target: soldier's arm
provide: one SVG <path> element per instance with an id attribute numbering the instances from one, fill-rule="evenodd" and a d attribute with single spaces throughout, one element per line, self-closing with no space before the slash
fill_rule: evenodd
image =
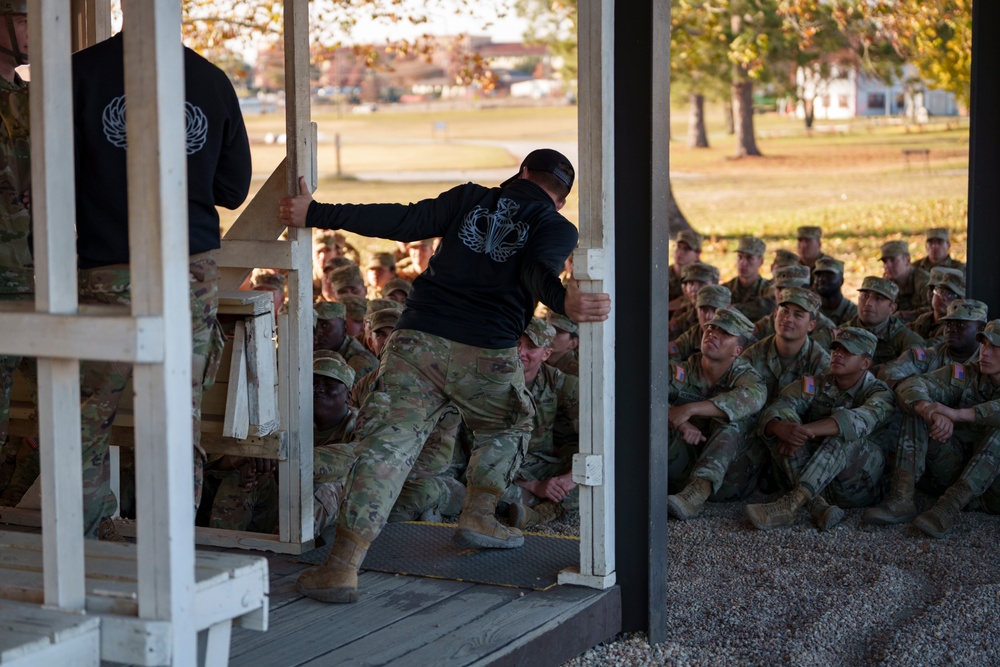
<path id="1" fill-rule="evenodd" d="M 920 414 L 915 407 L 922 402 L 950 405 L 957 405 L 961 397 L 964 381 L 960 383 L 954 380 L 953 375 L 955 374 L 954 365 L 950 365 L 927 374 L 909 378 L 900 382 L 895 390 L 901 406 L 911 412 Z"/>
<path id="2" fill-rule="evenodd" d="M 902 380 L 909 377 L 922 374 L 926 372 L 926 368 L 919 363 L 917 357 L 917 349 L 923 348 L 915 348 L 903 351 L 897 359 L 881 365 L 877 374 L 878 379 L 884 382 L 892 388 L 893 388 Z"/>
<path id="3" fill-rule="evenodd" d="M 729 390 L 712 396 L 708 401 L 716 409 L 703 408 L 713 414 L 703 414 L 710 417 L 724 417 L 733 422 L 749 417 L 757 413 L 764 407 L 767 397 L 766 385 L 761 377 L 751 366 L 747 365 L 734 379 L 733 385 Z"/>
<path id="4" fill-rule="evenodd" d="M 888 419 L 894 410 L 895 402 L 893 393 L 884 383 L 877 381 L 877 386 L 867 393 L 864 403 L 854 408 L 839 411 L 832 414 L 829 419 L 835 420 L 839 428 L 839 434 L 847 440 L 855 440 L 866 437 L 877 427 Z"/>
<path id="5" fill-rule="evenodd" d="M 777 398 L 763 410 L 758 421 L 758 434 L 765 439 L 777 437 L 768 427 L 773 422 L 802 424 L 802 415 L 806 414 L 814 394 L 809 394 L 804 391 L 804 379 L 794 381 L 782 388 Z"/>

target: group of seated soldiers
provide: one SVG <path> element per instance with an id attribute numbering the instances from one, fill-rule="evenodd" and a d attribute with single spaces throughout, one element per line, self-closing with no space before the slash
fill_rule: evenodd
<path id="1" fill-rule="evenodd" d="M 760 277 L 766 243 L 750 236 L 739 240 L 736 278 L 720 286 L 718 269 L 700 261 L 701 237 L 687 230 L 678 234 L 670 288 L 669 485 L 680 491 L 668 496 L 669 515 L 685 521 L 699 516 L 706 501 L 740 501 L 757 489 L 782 495 L 774 502 L 746 505 L 745 516 L 759 530 L 792 524 L 805 508 L 817 528 L 825 531 L 843 520 L 845 508 L 865 507 L 864 520 L 875 525 L 911 522 L 923 532 L 938 538 L 949 534 L 965 507 L 1000 514 L 1000 320 L 989 321 L 986 304 L 966 297 L 964 266 L 951 258 L 948 229 L 927 230 L 927 258 L 911 264 L 907 242 L 890 240 L 881 246 L 884 275 L 864 277 L 856 306 L 842 295 L 844 263 L 822 253 L 819 227 L 800 227 L 797 254 L 779 249 L 771 268 L 773 282 Z M 938 499 L 928 511 L 919 513 L 913 496 L 917 488 Z"/>

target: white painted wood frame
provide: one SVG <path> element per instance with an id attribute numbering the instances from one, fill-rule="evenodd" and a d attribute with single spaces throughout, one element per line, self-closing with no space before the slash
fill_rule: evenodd
<path id="1" fill-rule="evenodd" d="M 579 246 L 574 255 L 574 274 L 584 292 L 607 292 L 615 300 L 614 217 L 614 0 L 580 0 L 578 7 L 579 80 L 579 160 L 577 186 L 579 194 L 580 232 Z M 615 584 L 615 510 L 614 497 L 615 475 L 615 311 L 613 307 L 609 319 L 602 323 L 580 324 L 580 452 L 574 457 L 573 478 L 580 485 L 581 537 L 580 568 L 560 572 L 559 582 L 603 589 Z"/>

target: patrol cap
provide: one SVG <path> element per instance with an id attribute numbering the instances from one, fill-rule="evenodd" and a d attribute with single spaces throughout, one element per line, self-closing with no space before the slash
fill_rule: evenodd
<path id="1" fill-rule="evenodd" d="M 718 268 L 703 262 L 694 262 L 682 268 L 682 283 L 685 282 L 695 281 L 713 284 L 718 283 L 720 275 Z"/>
<path id="2" fill-rule="evenodd" d="M 367 308 L 368 302 L 366 298 L 353 295 L 346 295 L 339 297 L 339 302 L 345 306 L 346 316 L 355 321 L 359 322 L 363 320 L 367 312 Z"/>
<path id="3" fill-rule="evenodd" d="M 798 287 L 808 287 L 810 283 L 810 277 L 811 273 L 809 267 L 804 265 L 793 265 L 791 266 L 781 267 L 775 270 L 775 282 L 774 286 L 777 288 Z"/>
<path id="4" fill-rule="evenodd" d="M 352 263 L 351 265 L 341 267 L 328 272 L 326 275 L 328 281 L 335 292 L 344 287 L 353 286 L 364 287 L 364 282 L 358 266 Z"/>
<path id="5" fill-rule="evenodd" d="M 420 240 L 408 242 L 405 244 L 408 249 L 412 247 L 414 248 L 424 246 L 433 246 L 434 242 L 434 238 L 429 238 Z"/>
<path id="6" fill-rule="evenodd" d="M 809 238 L 822 239 L 822 231 L 821 227 L 815 226 L 800 226 L 797 230 L 797 238 L 801 239 Z"/>
<path id="7" fill-rule="evenodd" d="M 737 249 L 737 253 L 743 253 L 755 256 L 763 256 L 766 250 L 766 243 L 761 239 L 754 237 L 746 236 L 748 237 L 741 237 Z"/>
<path id="8" fill-rule="evenodd" d="M 988 319 L 988 306 L 983 302 L 972 299 L 957 299 L 949 304 L 945 316 L 940 319 L 945 320 L 970 321 L 986 322 Z"/>
<path id="9" fill-rule="evenodd" d="M 376 298 L 367 301 L 366 316 L 378 311 L 387 309 L 394 310 L 398 312 L 402 312 L 403 305 L 391 299 L 383 298 Z"/>
<path id="10" fill-rule="evenodd" d="M 339 302 L 321 301 L 315 304 L 313 309 L 317 319 L 323 320 L 340 319 L 346 319 L 346 309 L 344 304 Z"/>
<path id="11" fill-rule="evenodd" d="M 27 14 L 27 4 L 26 0 L 4 0 L 0 2 L 0 15 L 5 14 Z"/>
<path id="12" fill-rule="evenodd" d="M 314 375 L 318 375 L 331 378 L 340 382 L 349 388 L 353 386 L 355 377 L 355 371 L 343 359 L 339 354 L 326 351 L 322 351 L 327 353 L 321 356 L 317 354 L 314 358 Z"/>
<path id="13" fill-rule="evenodd" d="M 904 255 L 909 256 L 909 247 L 907 242 L 902 240 L 896 240 L 894 241 L 889 241 L 881 245 L 881 260 L 883 261 L 888 258 Z"/>
<path id="14" fill-rule="evenodd" d="M 532 151 L 523 160 L 516 174 L 503 182 L 499 187 L 506 187 L 519 178 L 522 171 L 526 168 L 530 171 L 542 171 L 550 173 L 571 190 L 575 180 L 575 172 L 571 163 L 564 155 L 552 149 L 545 148 Z"/>
<path id="15" fill-rule="evenodd" d="M 842 276 L 844 272 L 844 262 L 827 256 L 817 258 L 813 269 L 813 273 L 817 273 L 823 271 L 837 273 Z"/>
<path id="16" fill-rule="evenodd" d="M 395 328 L 401 314 L 400 310 L 389 308 L 375 311 L 366 316 L 365 323 L 369 331 L 373 331 L 385 327 Z"/>
<path id="17" fill-rule="evenodd" d="M 856 327 L 844 327 L 838 329 L 831 346 L 838 344 L 851 354 L 862 354 L 870 357 L 874 355 L 878 340 L 874 334 L 862 328 Z"/>
<path id="18" fill-rule="evenodd" d="M 718 308 L 713 318 L 708 324 L 716 326 L 725 331 L 731 335 L 749 338 L 753 338 L 754 327 L 753 323 L 740 312 L 731 308 Z"/>
<path id="19" fill-rule="evenodd" d="M 996 346 L 1000 346 L 1000 320 L 995 320 L 988 322 L 984 330 L 984 331 L 977 333 L 976 340 L 981 343 L 985 340 Z"/>
<path id="20" fill-rule="evenodd" d="M 678 232 L 676 239 L 676 242 L 685 242 L 692 250 L 701 251 L 702 247 L 703 237 L 693 230 L 685 229 Z"/>
<path id="21" fill-rule="evenodd" d="M 950 243 L 950 231 L 946 228 L 931 228 L 926 231 L 926 240 L 940 239 Z"/>
<path id="22" fill-rule="evenodd" d="M 536 317 L 532 317 L 524 333 L 537 347 L 550 347 L 556 334 L 554 327 L 540 318 Z"/>
<path id="23" fill-rule="evenodd" d="M 933 267 L 930 272 L 930 280 L 928 284 L 932 287 L 937 286 L 944 286 L 960 297 L 965 297 L 966 293 L 966 283 L 964 271 L 957 269 L 942 267 Z"/>
<path id="24" fill-rule="evenodd" d="M 789 303 L 799 306 L 811 314 L 815 315 L 819 310 L 821 306 L 821 299 L 816 293 L 808 289 L 801 287 L 787 287 L 782 289 L 782 295 L 778 305 Z"/>
<path id="25" fill-rule="evenodd" d="M 558 330 L 564 331 L 575 335 L 579 333 L 579 326 L 568 317 L 550 310 L 545 315 L 545 321 Z"/>
<path id="26" fill-rule="evenodd" d="M 328 258 L 324 263 L 323 268 L 324 272 L 329 272 L 343 267 L 356 265 L 353 261 L 346 257 L 342 256 Z"/>
<path id="27" fill-rule="evenodd" d="M 705 306 L 718 308 L 725 308 L 731 305 L 732 299 L 732 293 L 727 287 L 720 285 L 704 285 L 698 292 L 696 296 L 696 307 L 700 308 Z"/>
<path id="28" fill-rule="evenodd" d="M 391 253 L 384 252 L 380 253 L 375 253 L 365 267 L 370 269 L 383 267 L 393 269 L 395 268 L 395 256 Z"/>
<path id="29" fill-rule="evenodd" d="M 267 271 L 255 271 L 251 278 L 251 287 L 255 289 L 259 287 L 264 287 L 276 290 L 284 290 L 288 280 L 284 274 Z"/>
<path id="30" fill-rule="evenodd" d="M 886 297 L 895 302 L 897 298 L 899 289 L 898 285 L 890 279 L 873 276 L 868 276 L 863 279 L 862 287 L 858 290 L 862 292 L 867 291 L 874 292 Z"/>
<path id="31" fill-rule="evenodd" d="M 791 251 L 783 249 L 780 249 L 775 252 L 775 257 L 773 263 L 776 268 L 781 267 L 795 265 L 799 263 L 800 259 L 799 255 Z"/>
<path id="32" fill-rule="evenodd" d="M 404 292 L 408 296 L 412 288 L 412 284 L 409 282 L 401 278 L 395 278 L 390 280 L 383 286 L 381 291 L 383 296 L 387 297 L 395 291 L 400 290 Z"/>
<path id="33" fill-rule="evenodd" d="M 340 233 L 334 230 L 318 230 L 315 235 L 314 240 L 315 243 L 321 246 L 330 247 L 337 247 L 342 248 L 347 245 L 346 238 Z"/>

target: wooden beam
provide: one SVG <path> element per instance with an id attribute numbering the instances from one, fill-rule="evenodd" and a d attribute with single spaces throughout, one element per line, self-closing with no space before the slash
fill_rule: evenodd
<path id="1" fill-rule="evenodd" d="M 297 253 L 302 252 L 302 245 L 296 241 L 271 241 L 223 239 L 221 248 L 216 252 L 216 261 L 220 267 L 245 268 L 256 268 L 291 269 L 298 265 L 296 261 L 298 257 Z"/>
<path id="2" fill-rule="evenodd" d="M 72 48 L 74 52 L 108 39 L 111 35 L 111 2 L 107 0 L 71 0 L 72 10 Z"/>
<path id="3" fill-rule="evenodd" d="M 197 633 L 195 627 L 191 380 L 192 352 L 189 276 L 186 156 L 184 142 L 177 139 L 185 135 L 185 78 L 179 28 L 181 17 L 180 0 L 124 0 L 124 45 L 127 139 L 130 256 L 134 259 L 131 275 L 132 313 L 136 316 L 163 317 L 164 361 L 158 364 L 137 364 L 134 369 L 137 450 L 136 461 L 137 514 L 142 517 L 138 537 L 138 601 L 140 618 L 171 621 L 171 658 L 174 665 L 196 665 Z"/>
<path id="4" fill-rule="evenodd" d="M 7 353 L 33 357 L 75 361 L 79 359 L 125 361 L 136 363 L 155 363 L 164 361 L 163 318 L 152 316 L 133 318 L 129 316 L 105 315 L 90 316 L 69 314 L 8 312 L 0 318 L 0 335 Z M 57 291 L 65 298 L 76 284 L 75 277 L 65 283 L 53 283 L 61 286 Z M 40 233 L 36 232 L 36 271 L 38 267 Z M 35 220 L 39 219 L 40 206 L 36 203 Z M 75 237 L 71 234 L 65 237 L 72 241 Z M 76 293 L 74 288 L 72 298 L 75 303 Z M 56 164 L 58 160 L 51 160 L 47 164 Z M 37 307 L 44 307 L 40 298 Z M 43 227 L 36 224 L 36 231 Z M 68 267 L 73 263 L 62 262 Z M 39 336 L 39 332 L 45 332 L 45 336 Z"/>

